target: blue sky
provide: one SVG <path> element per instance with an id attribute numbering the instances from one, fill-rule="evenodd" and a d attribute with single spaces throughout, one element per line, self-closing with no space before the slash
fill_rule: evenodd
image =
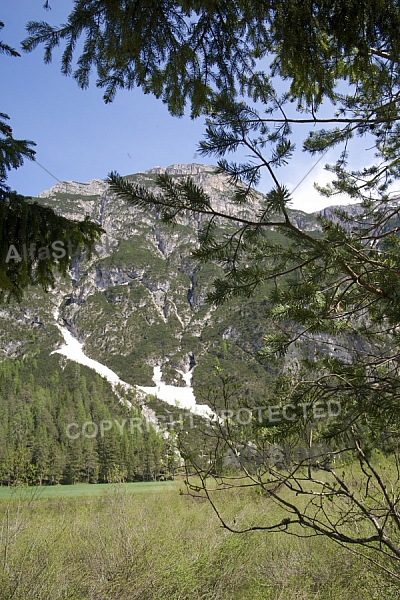
<path id="1" fill-rule="evenodd" d="M 204 120 L 171 117 L 162 102 L 149 95 L 145 95 L 138 89 L 131 91 L 119 91 L 113 103 L 105 105 L 102 99 L 102 91 L 96 88 L 94 75 L 89 89 L 81 91 L 73 79 L 60 74 L 60 52 L 56 52 L 50 66 L 43 63 L 43 50 L 40 46 L 30 54 L 22 53 L 21 58 L 0 56 L 2 85 L 0 100 L 0 111 L 9 115 L 15 138 L 36 141 L 36 162 L 26 161 L 23 167 L 10 173 L 8 184 L 20 193 L 33 196 L 55 184 L 56 180 L 37 164 L 39 163 L 60 181 L 71 180 L 84 182 L 96 178 L 105 178 L 112 169 L 124 175 L 146 170 L 152 167 L 191 162 L 214 164 L 215 160 L 201 157 L 196 150 L 204 132 Z M 19 50 L 20 43 L 26 36 L 25 25 L 30 20 L 43 20 L 55 25 L 64 22 L 73 5 L 71 0 L 51 0 L 52 11 L 43 9 L 44 0 L 14 0 L 3 4 L 0 13 L 0 20 L 6 24 L 0 35 L 3 41 Z M 331 152 L 323 159 L 295 192 L 293 206 L 309 212 L 334 203 L 320 196 L 313 188 L 314 180 L 325 183 L 329 180 L 323 164 L 336 158 Z M 299 151 L 284 172 L 280 172 L 283 182 L 292 190 L 317 160 Z M 359 142 L 356 147 L 358 158 L 365 162 L 364 144 Z M 259 189 L 266 192 L 269 183 L 264 178 Z"/>

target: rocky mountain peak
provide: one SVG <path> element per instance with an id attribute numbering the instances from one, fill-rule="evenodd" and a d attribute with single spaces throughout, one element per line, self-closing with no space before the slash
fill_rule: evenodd
<path id="1" fill-rule="evenodd" d="M 56 184 L 49 189 L 38 194 L 38 198 L 47 198 L 55 195 L 56 194 L 67 194 L 88 196 L 97 195 L 103 195 L 106 191 L 108 186 L 106 181 L 101 179 L 93 179 L 86 183 L 71 181 L 60 182 Z"/>
<path id="2" fill-rule="evenodd" d="M 163 167 L 157 166 L 144 172 L 150 174 L 161 174 L 166 173 L 172 175 L 183 175 L 190 176 L 203 174 L 205 173 L 214 174 L 215 168 L 217 167 L 210 165 L 206 165 L 194 163 L 189 164 L 173 164 L 169 166 Z"/>

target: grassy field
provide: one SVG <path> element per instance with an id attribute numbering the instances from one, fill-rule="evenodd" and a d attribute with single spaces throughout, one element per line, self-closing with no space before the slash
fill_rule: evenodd
<path id="1" fill-rule="evenodd" d="M 115 484 L 77 484 L 75 485 L 63 485 L 35 487 L 0 487 L 0 501 L 8 500 L 12 498 L 30 499 L 69 498 L 90 497 L 105 493 L 115 488 Z M 122 489 L 126 490 L 127 493 L 153 493 L 168 489 L 174 489 L 179 485 L 177 481 L 169 481 L 167 482 L 140 482 L 121 484 Z"/>
<path id="2" fill-rule="evenodd" d="M 28 489 L 0 502 L 0 600 L 335 600 L 399 600 L 399 591 L 369 564 L 340 547 L 322 538 L 298 538 L 279 533 L 273 535 L 260 532 L 237 535 L 223 529 L 208 502 L 180 494 L 181 482 L 160 484 L 139 484 L 108 486 L 74 486 L 74 490 L 53 487 L 59 495 L 37 497 Z M 250 490 L 237 490 L 233 492 L 222 492 L 219 500 L 230 523 L 237 522 L 240 526 L 264 522 L 281 516 L 269 498 L 257 496 Z"/>

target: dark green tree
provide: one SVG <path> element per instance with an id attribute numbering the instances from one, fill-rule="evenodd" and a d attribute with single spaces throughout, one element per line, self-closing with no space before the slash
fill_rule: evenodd
<path id="1" fill-rule="evenodd" d="M 121 473 L 120 448 L 120 440 L 118 435 L 115 430 L 105 431 L 104 436 L 100 436 L 97 441 L 97 449 L 99 464 L 99 483 L 117 483 Z"/>
<path id="2" fill-rule="evenodd" d="M 339 79 L 356 81 L 362 72 L 365 83 L 369 81 L 372 74 L 375 80 L 377 72 L 386 61 L 396 61 L 399 54 L 398 28 L 400 24 L 399 9 L 395 0 L 383 3 L 376 0 L 370 0 L 361 6 L 351 5 L 345 0 L 333 3 L 322 0 L 312 3 L 281 0 L 274 2 L 235 0 L 231 2 L 187 0 L 160 2 L 140 2 L 132 0 L 77 0 L 66 24 L 55 28 L 44 22 L 28 22 L 27 29 L 30 35 L 22 44 L 24 50 L 30 51 L 40 44 L 45 46 L 44 62 L 51 62 L 53 49 L 63 44 L 62 74 L 73 75 L 81 89 L 87 88 L 92 70 L 97 72 L 97 86 L 105 89 L 104 101 L 112 101 L 118 89 L 130 89 L 137 86 L 163 100 L 172 114 L 182 115 L 187 99 L 191 105 L 192 116 L 208 111 L 216 94 L 234 98 L 245 90 L 263 100 L 272 93 L 270 76 L 256 70 L 261 58 L 270 69 L 270 74 L 291 80 L 291 94 L 316 108 L 326 97 L 336 99 L 336 83 Z M 82 50 L 73 72 L 73 62 L 78 40 L 82 37 Z"/>
<path id="3" fill-rule="evenodd" d="M 13 297 L 20 301 L 24 290 L 29 285 L 39 285 L 46 290 L 50 287 L 55 287 L 55 275 L 66 275 L 73 255 L 81 248 L 89 248 L 91 253 L 94 242 L 98 240 L 102 230 L 97 224 L 91 222 L 86 218 L 81 222 L 71 221 L 55 214 L 53 210 L 40 205 L 11 191 L 6 184 L 8 172 L 23 165 L 25 159 L 34 160 L 35 152 L 32 148 L 36 145 L 31 140 L 19 140 L 14 138 L 8 115 L 0 112 L 0 302 Z M 13 57 L 21 57 L 17 51 L 0 41 L 0 53 Z M 61 241 L 65 247 L 52 248 L 52 243 Z M 5 25 L 0 22 L 0 31 Z"/>
<path id="4" fill-rule="evenodd" d="M 99 468 L 99 464 L 98 455 L 96 448 L 96 444 L 94 440 L 85 438 L 83 442 L 83 464 L 85 475 L 85 483 L 98 483 Z"/>
<path id="5" fill-rule="evenodd" d="M 21 167 L 25 158 L 34 159 L 35 153 L 33 149 L 35 143 L 29 140 L 18 140 L 13 137 L 12 129 L 8 123 L 10 117 L 4 113 L 0 113 L 0 191 L 10 190 L 5 183 L 7 176 L 7 171 Z M 13 57 L 20 57 L 20 55 L 16 50 L 0 41 L 0 54 Z M 4 23 L 0 21 L 0 30 L 4 28 Z"/>
<path id="6" fill-rule="evenodd" d="M 64 479 L 63 483 L 71 485 L 85 481 L 85 463 L 83 453 L 83 447 L 82 438 L 69 440 L 67 446 L 67 455 L 64 473 Z"/>
<path id="7" fill-rule="evenodd" d="M 56 485 L 62 482 L 63 470 L 65 465 L 63 449 L 57 441 L 53 439 L 49 444 L 49 452 L 48 475 L 48 485 Z"/>
<path id="8" fill-rule="evenodd" d="M 49 480 L 50 453 L 49 455 L 50 443 L 46 429 L 43 425 L 39 425 L 35 431 L 35 439 L 32 452 L 32 464 L 36 466 L 37 484 L 41 486 L 44 482 Z"/>

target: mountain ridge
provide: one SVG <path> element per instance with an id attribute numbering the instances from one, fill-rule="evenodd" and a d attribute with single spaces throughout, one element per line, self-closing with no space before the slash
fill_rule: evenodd
<path id="1" fill-rule="evenodd" d="M 196 184 L 200 186 L 208 183 L 210 175 L 214 183 L 214 188 L 219 188 L 222 192 L 228 183 L 228 177 L 223 174 L 217 174 L 213 171 L 217 169 L 216 165 L 205 165 L 198 163 L 190 163 L 186 164 L 176 163 L 166 166 L 156 166 L 144 171 L 139 172 L 124 176 L 125 179 L 146 180 L 146 176 L 159 175 L 164 173 L 175 176 L 188 176 L 192 177 Z M 47 190 L 45 190 L 38 194 L 37 198 L 47 198 L 56 193 L 64 193 L 81 194 L 85 196 L 102 195 L 106 193 L 108 188 L 107 180 L 95 178 L 86 182 L 78 182 L 71 180 L 63 182 L 59 182 Z M 335 209 L 347 209 L 351 212 L 357 211 L 358 204 L 350 204 L 348 205 L 330 205 L 317 211 L 308 212 L 302 209 L 289 209 L 294 213 L 301 213 L 314 216 L 321 215 L 329 219 Z M 262 192 L 258 193 L 262 196 Z"/>

